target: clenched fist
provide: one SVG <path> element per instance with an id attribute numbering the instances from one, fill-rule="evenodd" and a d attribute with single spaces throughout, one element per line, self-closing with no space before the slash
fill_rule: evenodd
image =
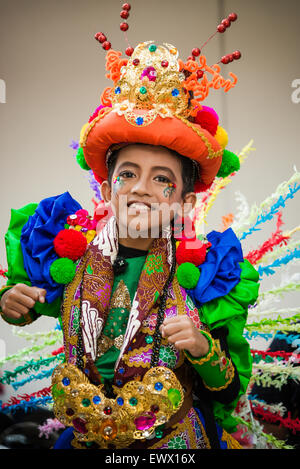
<path id="1" fill-rule="evenodd" d="M 168 342 L 173 343 L 178 350 L 186 350 L 194 357 L 198 358 L 207 354 L 209 350 L 209 343 L 205 336 L 197 329 L 191 319 L 188 316 L 182 315 L 177 316 L 165 319 L 160 327 L 160 331 L 163 337 L 167 338 Z"/>
<path id="2" fill-rule="evenodd" d="M 29 310 L 33 308 L 36 302 L 45 303 L 46 290 L 35 286 L 30 287 L 24 284 L 20 283 L 8 290 L 4 293 L 1 299 L 1 307 L 2 311 L 7 318 L 18 319 L 23 315 L 28 314 Z"/>

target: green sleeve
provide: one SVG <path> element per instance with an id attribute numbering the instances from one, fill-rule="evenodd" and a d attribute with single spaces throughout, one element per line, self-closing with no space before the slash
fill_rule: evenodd
<path id="1" fill-rule="evenodd" d="M 200 319 L 212 330 L 216 328 L 225 326 L 228 331 L 227 341 L 229 352 L 239 374 L 240 382 L 240 389 L 239 396 L 229 405 L 225 405 L 215 401 L 214 404 L 214 410 L 217 420 L 221 421 L 224 428 L 230 431 L 234 431 L 235 423 L 231 416 L 232 411 L 235 409 L 237 402 L 241 395 L 245 393 L 251 376 L 252 368 L 252 359 L 248 342 L 243 336 L 244 328 L 247 320 L 248 308 L 249 304 L 254 304 L 258 296 L 259 284 L 258 285 L 259 275 L 255 268 L 246 259 L 240 264 L 241 270 L 241 278 L 239 283 L 225 296 L 211 301 L 203 305 L 200 310 Z"/>
<path id="2" fill-rule="evenodd" d="M 32 285 L 24 268 L 23 257 L 20 241 L 21 234 L 23 226 L 26 224 L 30 216 L 33 215 L 37 207 L 37 204 L 29 204 L 18 210 L 12 209 L 11 212 L 11 217 L 9 227 L 5 237 L 6 250 L 8 269 L 6 276 L 7 276 L 7 282 L 5 287 L 0 292 L 0 300 L 5 291 L 18 283 L 22 283 L 32 287 Z M 36 303 L 34 309 L 30 311 L 27 315 L 17 319 L 6 318 L 2 312 L 2 316 L 5 321 L 11 324 L 23 326 L 32 322 L 37 319 L 40 315 L 44 315 L 58 318 L 60 311 L 61 298 L 57 298 L 53 303 Z"/>

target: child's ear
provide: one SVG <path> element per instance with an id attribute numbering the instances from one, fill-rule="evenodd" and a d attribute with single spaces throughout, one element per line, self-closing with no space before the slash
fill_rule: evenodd
<path id="1" fill-rule="evenodd" d="M 105 203 L 109 203 L 111 200 L 111 186 L 110 186 L 108 181 L 106 180 L 102 182 L 100 190 L 101 194 L 102 197 Z"/>
<path id="2" fill-rule="evenodd" d="M 183 217 L 187 215 L 193 210 L 195 206 L 197 201 L 197 197 L 195 193 L 193 192 L 189 192 L 184 196 L 182 204 L 182 215 Z"/>

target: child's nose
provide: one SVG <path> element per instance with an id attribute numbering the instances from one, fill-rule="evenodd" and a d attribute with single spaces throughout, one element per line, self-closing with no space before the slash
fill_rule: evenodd
<path id="1" fill-rule="evenodd" d="M 146 177 L 140 177 L 142 178 L 138 178 L 135 183 L 132 187 L 131 192 L 140 195 L 148 195 L 150 194 L 149 179 Z"/>

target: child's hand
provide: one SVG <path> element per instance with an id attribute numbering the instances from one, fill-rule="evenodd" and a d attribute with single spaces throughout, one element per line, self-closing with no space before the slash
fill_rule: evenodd
<path id="1" fill-rule="evenodd" d="M 174 317 L 165 319 L 160 328 L 161 336 L 167 338 L 168 342 L 173 343 L 178 350 L 186 350 L 194 357 L 200 357 L 206 355 L 209 350 L 209 343 L 205 336 L 195 327 L 191 319 L 188 316 L 181 315 Z"/>
<path id="2" fill-rule="evenodd" d="M 2 311 L 6 317 L 15 319 L 19 319 L 23 315 L 28 314 L 29 310 L 32 309 L 37 301 L 41 303 L 45 303 L 46 290 L 38 287 L 30 287 L 24 284 L 19 283 L 4 293 L 1 299 L 1 307 Z"/>

